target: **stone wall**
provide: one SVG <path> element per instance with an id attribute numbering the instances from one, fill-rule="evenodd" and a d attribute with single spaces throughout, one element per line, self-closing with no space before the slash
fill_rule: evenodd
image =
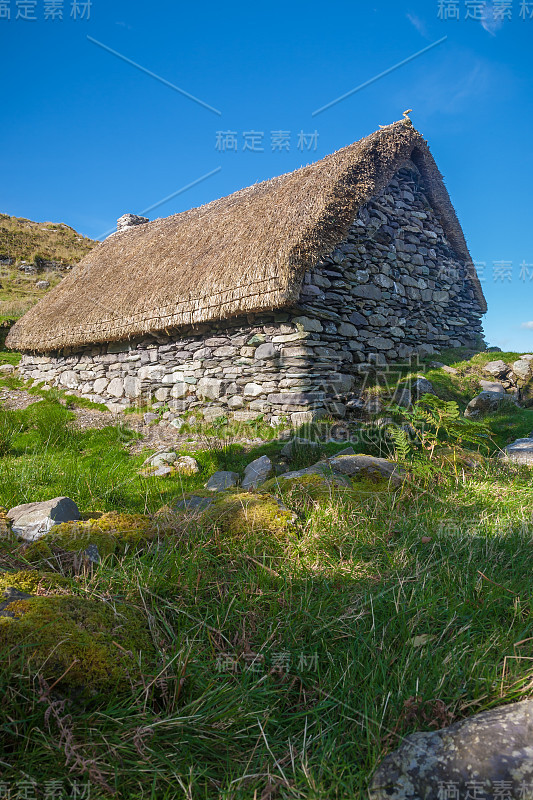
<path id="1" fill-rule="evenodd" d="M 298 304 L 292 308 L 210 324 L 202 324 L 170 334 L 151 335 L 127 342 L 93 346 L 47 355 L 23 355 L 20 369 L 23 377 L 67 388 L 93 400 L 107 403 L 115 410 L 151 400 L 166 404 L 180 412 L 198 407 L 207 419 L 226 414 L 241 422 L 264 414 L 268 417 L 290 416 L 295 424 L 327 412 L 343 415 L 345 402 L 357 388 L 358 379 L 372 361 L 393 362 L 407 358 L 411 353 L 428 354 L 448 347 L 475 346 L 481 338 L 480 308 L 467 277 L 467 266 L 455 255 L 424 193 L 417 167 L 410 163 L 400 170 L 382 194 L 360 210 L 344 242 L 305 276 Z"/>

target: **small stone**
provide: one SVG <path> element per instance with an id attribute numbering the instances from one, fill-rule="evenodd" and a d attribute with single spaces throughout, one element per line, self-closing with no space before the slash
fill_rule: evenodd
<path id="1" fill-rule="evenodd" d="M 181 399 L 187 395 L 191 388 L 189 384 L 185 382 L 176 382 L 172 387 L 170 391 L 170 396 L 175 399 Z"/>
<path id="2" fill-rule="evenodd" d="M 96 544 L 89 544 L 83 553 L 88 559 L 92 563 L 100 563 L 100 555 Z"/>
<path id="3" fill-rule="evenodd" d="M 349 338 L 358 337 L 358 332 L 356 328 L 353 324 L 346 322 L 342 322 L 338 327 L 338 331 L 339 335 Z"/>
<path id="4" fill-rule="evenodd" d="M 143 415 L 143 420 L 144 424 L 150 424 L 159 420 L 159 416 L 157 414 L 150 412 L 148 412 Z"/>
<path id="5" fill-rule="evenodd" d="M 316 319 L 311 318 L 304 316 L 300 316 L 298 317 L 294 317 L 293 321 L 297 326 L 300 330 L 312 332 L 322 332 L 323 327 L 320 321 Z"/>
<path id="6" fill-rule="evenodd" d="M 244 406 L 244 401 L 242 397 L 238 395 L 233 395 L 228 401 L 228 407 L 231 409 L 237 409 L 242 408 L 243 404 Z"/>
<path id="7" fill-rule="evenodd" d="M 139 379 L 132 376 L 127 376 L 124 380 L 124 392 L 126 396 L 132 399 L 139 397 L 141 393 L 141 382 Z"/>
<path id="8" fill-rule="evenodd" d="M 177 458 L 177 454 L 173 451 L 167 451 L 158 453 L 152 456 L 145 462 L 153 466 L 159 466 L 163 464 L 173 464 Z"/>
<path id="9" fill-rule="evenodd" d="M 240 478 L 238 473 L 231 471 L 225 471 L 221 470 L 214 473 L 208 480 L 205 486 L 206 489 L 213 492 L 224 491 L 238 485 Z"/>
<path id="10" fill-rule="evenodd" d="M 351 323 L 358 328 L 362 327 L 366 327 L 368 324 L 368 319 L 358 312 L 357 311 L 353 311 L 348 318 Z"/>
<path id="11" fill-rule="evenodd" d="M 97 378 L 94 383 L 94 390 L 95 394 L 99 395 L 103 394 L 105 390 L 108 385 L 109 381 L 107 378 Z"/>
<path id="12" fill-rule="evenodd" d="M 399 406 L 403 407 L 408 408 L 412 405 L 412 394 L 408 386 L 400 386 L 396 391 L 392 399 L 393 403 L 395 403 Z"/>
<path id="13" fill-rule="evenodd" d="M 354 450 L 353 447 L 349 446 L 335 454 L 335 457 L 350 455 L 356 455 Z"/>
<path id="14" fill-rule="evenodd" d="M 49 288 L 50 286 L 50 282 L 45 280 L 40 280 L 42 281 L 37 281 L 35 285 L 36 289 L 40 290 L 44 290 Z"/>
<path id="15" fill-rule="evenodd" d="M 142 474 L 148 477 L 164 477 L 172 474 L 174 470 L 171 466 L 160 464 L 162 465 L 149 467 L 142 471 Z"/>
<path id="16" fill-rule="evenodd" d="M 109 402 L 105 404 L 107 408 L 112 414 L 116 414 L 123 413 L 127 406 L 120 403 L 113 402 Z"/>
<path id="17" fill-rule="evenodd" d="M 177 430 L 179 432 L 185 423 L 184 419 L 179 417 L 176 417 L 169 422 L 169 426 L 171 426 Z"/>
<path id="18" fill-rule="evenodd" d="M 0 598 L 0 617 L 4 617 L 15 618 L 15 614 L 7 608 L 13 602 L 20 600 L 30 599 L 33 595 L 27 593 L 12 587 L 7 587 L 3 592 L 3 594 Z"/>
<path id="19" fill-rule="evenodd" d="M 254 358 L 257 360 L 267 360 L 275 358 L 280 355 L 272 343 L 265 343 L 260 345 L 255 349 Z"/>
<path id="20" fill-rule="evenodd" d="M 15 372 L 15 367 L 10 364 L 0 365 L 0 375 L 2 375 L 11 374 Z"/>
<path id="21" fill-rule="evenodd" d="M 244 390 L 244 397 L 250 397 L 254 398 L 260 396 L 263 392 L 263 387 L 255 382 L 250 382 L 245 385 Z"/>
<path id="22" fill-rule="evenodd" d="M 202 398 L 211 399 L 216 400 L 223 394 L 223 382 L 218 379 L 206 377 L 202 377 L 198 382 L 196 389 L 197 395 Z"/>
<path id="23" fill-rule="evenodd" d="M 247 465 L 242 483 L 242 488 L 245 490 L 253 489 L 265 482 L 270 477 L 273 472 L 273 466 L 271 460 L 265 455 L 264 455 Z"/>
<path id="24" fill-rule="evenodd" d="M 381 299 L 381 291 L 378 287 L 373 284 L 364 284 L 355 287 L 353 291 L 353 295 L 367 299 L 372 299 L 377 300 Z"/>
<path id="25" fill-rule="evenodd" d="M 260 418 L 264 413 L 260 411 L 251 411 L 243 410 L 241 411 L 235 411 L 232 416 L 236 422 L 241 422 L 246 423 L 254 421 Z"/>
<path id="26" fill-rule="evenodd" d="M 124 385 L 123 381 L 119 378 L 115 378 L 111 380 L 107 388 L 107 393 L 113 397 L 119 398 L 124 395 Z"/>
<path id="27" fill-rule="evenodd" d="M 391 350 L 394 346 L 394 342 L 390 339 L 383 337 L 374 337 L 367 340 L 368 347 L 379 350 Z"/>
<path id="28" fill-rule="evenodd" d="M 175 467 L 177 472 L 183 475 L 191 475 L 199 473 L 200 469 L 198 463 L 194 457 L 188 456 L 181 456 L 176 460 Z"/>
<path id="29" fill-rule="evenodd" d="M 226 416 L 226 411 L 223 407 L 219 406 L 208 406 L 202 410 L 203 418 L 205 422 L 210 423 L 220 419 Z"/>

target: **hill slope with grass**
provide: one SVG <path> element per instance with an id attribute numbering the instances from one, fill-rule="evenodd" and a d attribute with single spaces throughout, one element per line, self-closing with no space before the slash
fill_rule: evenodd
<path id="1" fill-rule="evenodd" d="M 78 263 L 98 242 L 83 236 L 64 223 L 37 222 L 0 213 L 0 321 L 17 319 L 42 297 L 47 290 L 60 282 L 66 270 Z M 19 268 L 24 262 L 28 265 L 26 270 Z M 40 282 L 48 283 L 48 286 L 37 287 Z"/>

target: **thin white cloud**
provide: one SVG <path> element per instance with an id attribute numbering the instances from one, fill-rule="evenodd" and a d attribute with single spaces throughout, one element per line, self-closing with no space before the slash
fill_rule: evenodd
<path id="1" fill-rule="evenodd" d="M 423 20 L 421 20 L 416 14 L 408 13 L 407 12 L 406 16 L 409 21 L 422 36 L 426 38 L 429 38 L 427 29 L 425 24 Z"/>
<path id="2" fill-rule="evenodd" d="M 503 27 L 504 19 L 501 13 L 501 7 L 499 15 L 496 10 L 496 6 L 494 2 L 489 2 L 484 7 L 481 21 L 481 25 L 490 35 L 495 36 L 498 31 Z"/>
<path id="3" fill-rule="evenodd" d="M 494 72 L 493 66 L 488 61 L 467 55 L 458 55 L 452 64 L 448 59 L 427 71 L 421 71 L 410 85 L 409 105 L 418 112 L 422 110 L 426 115 L 433 114 L 456 116 L 465 112 L 473 102 L 485 102 L 499 77 Z"/>
<path id="4" fill-rule="evenodd" d="M 529 329 L 533 329 L 533 321 L 525 321 L 527 322 L 522 322 L 520 327 L 522 328 Z"/>

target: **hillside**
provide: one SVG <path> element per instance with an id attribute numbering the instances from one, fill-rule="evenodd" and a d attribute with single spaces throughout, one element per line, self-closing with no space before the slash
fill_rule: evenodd
<path id="1" fill-rule="evenodd" d="M 23 218 L 12 217 L 6 214 L 0 214 L 0 317 L 3 321 L 20 317 L 29 307 L 39 300 L 48 289 L 59 283 L 65 272 L 77 263 L 98 243 L 81 235 L 64 223 L 36 222 Z"/>

